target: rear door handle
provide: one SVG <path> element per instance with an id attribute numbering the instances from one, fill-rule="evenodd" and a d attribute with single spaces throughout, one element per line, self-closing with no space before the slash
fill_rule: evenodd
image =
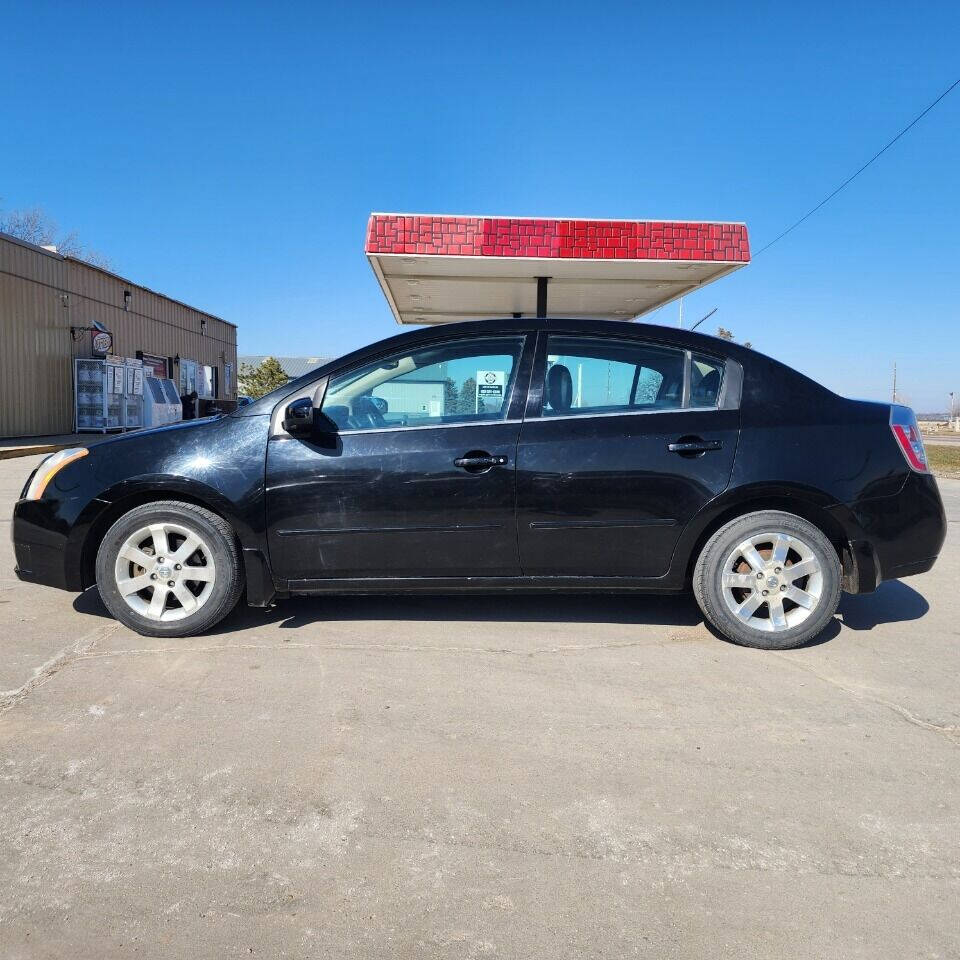
<path id="1" fill-rule="evenodd" d="M 669 443 L 666 448 L 671 452 L 682 454 L 687 453 L 699 453 L 714 450 L 722 449 L 722 442 L 714 440 L 709 441 L 701 440 L 689 440 Z"/>
<path id="2" fill-rule="evenodd" d="M 497 456 L 486 454 L 473 453 L 457 458 L 453 461 L 455 466 L 471 472 L 478 472 L 488 470 L 493 467 L 506 465 L 508 461 L 506 456 Z"/>

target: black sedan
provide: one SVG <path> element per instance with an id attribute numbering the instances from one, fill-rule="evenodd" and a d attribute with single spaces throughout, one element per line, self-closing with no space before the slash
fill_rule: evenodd
<path id="1" fill-rule="evenodd" d="M 810 642 L 833 617 L 842 590 L 869 593 L 881 582 L 930 570 L 945 538 L 944 512 L 912 412 L 901 406 L 844 399 L 771 358 L 723 340 L 664 327 L 603 321 L 518 319 L 452 325 L 405 333 L 345 356 L 230 414 L 119 437 L 92 447 L 61 451 L 45 460 L 30 478 L 14 511 L 13 535 L 19 578 L 79 592 L 95 583 L 113 616 L 143 635 L 184 636 L 209 630 L 245 596 L 248 604 L 264 607 L 278 597 L 327 593 L 582 591 L 678 592 L 692 587 L 706 619 L 725 637 L 748 646 L 782 649 Z"/>

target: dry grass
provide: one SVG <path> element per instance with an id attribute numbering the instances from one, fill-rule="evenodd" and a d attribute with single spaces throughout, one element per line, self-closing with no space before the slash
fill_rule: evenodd
<path id="1" fill-rule="evenodd" d="M 960 478 L 960 444 L 954 445 L 943 444 L 937 445 L 928 443 L 925 447 L 929 466 L 936 475 L 956 478 Z"/>

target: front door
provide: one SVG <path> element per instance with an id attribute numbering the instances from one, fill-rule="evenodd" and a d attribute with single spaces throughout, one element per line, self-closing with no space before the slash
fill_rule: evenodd
<path id="1" fill-rule="evenodd" d="M 519 572 L 516 526 L 516 460 L 521 414 L 532 355 L 524 355 L 525 336 L 492 336 L 448 341 L 390 355 L 334 375 L 328 383 L 320 418 L 330 431 L 309 441 L 283 435 L 270 439 L 267 462 L 268 539 L 274 573 L 297 588 L 310 589 L 310 582 L 341 578 L 371 579 L 517 576 Z"/>
<path id="2" fill-rule="evenodd" d="M 693 516 L 728 485 L 739 433 L 739 409 L 725 409 L 724 361 L 640 341 L 550 334 L 538 362 L 528 415 L 521 430 L 518 459 L 518 531 L 523 575 L 544 576 L 655 578 L 666 574 L 680 533 Z"/>

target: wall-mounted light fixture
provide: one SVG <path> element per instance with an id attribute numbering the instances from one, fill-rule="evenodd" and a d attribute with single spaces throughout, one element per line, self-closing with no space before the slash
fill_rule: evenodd
<path id="1" fill-rule="evenodd" d="M 207 324 L 207 320 L 201 317 L 200 324 L 201 335 L 205 335 Z"/>
<path id="2" fill-rule="evenodd" d="M 132 300 L 132 295 L 129 290 L 125 290 L 123 295 L 124 303 L 124 311 L 129 310 L 130 305 Z"/>

